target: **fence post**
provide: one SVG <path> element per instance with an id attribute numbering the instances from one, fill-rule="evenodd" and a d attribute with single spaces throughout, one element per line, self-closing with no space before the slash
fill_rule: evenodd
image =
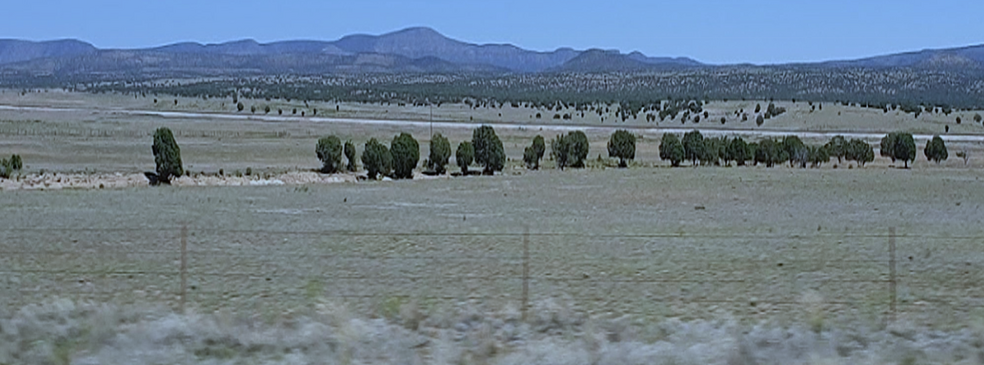
<path id="1" fill-rule="evenodd" d="M 890 294 L 889 321 L 890 323 L 895 321 L 897 312 L 897 292 L 896 269 L 896 232 L 895 227 L 889 227 L 889 252 L 890 256 L 889 261 L 889 288 Z"/>
<path id="2" fill-rule="evenodd" d="M 527 321 L 527 315 L 529 304 L 529 228 L 525 226 L 523 238 L 523 265 L 522 302 L 521 304 L 522 308 L 521 312 L 523 321 Z"/>
<path id="3" fill-rule="evenodd" d="M 186 280 L 187 278 L 187 226 L 183 224 L 181 229 L 180 266 L 180 309 L 181 313 L 185 313 L 186 292 L 187 284 Z"/>

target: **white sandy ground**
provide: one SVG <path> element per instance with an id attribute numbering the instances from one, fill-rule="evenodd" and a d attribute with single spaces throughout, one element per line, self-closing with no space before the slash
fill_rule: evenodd
<path id="1" fill-rule="evenodd" d="M 739 130 L 688 128 L 674 128 L 615 126 L 610 127 L 516 123 L 496 123 L 495 128 L 527 130 L 537 129 L 560 132 L 579 130 L 589 132 L 602 132 L 609 133 L 617 129 L 625 129 L 647 134 L 658 135 L 665 133 L 682 134 L 695 129 L 708 136 L 740 136 L 748 138 L 781 137 L 791 135 L 795 135 L 803 139 L 829 139 L 834 136 L 841 135 L 849 139 L 877 140 L 883 138 L 885 133 L 864 133 L 844 131 L 830 132 L 812 132 L 759 129 L 753 130 Z M 236 120 L 249 120 L 279 122 L 287 122 L 300 120 L 294 116 L 240 115 L 217 113 L 203 113 L 118 109 L 37 107 L 8 105 L 0 105 L 0 110 L 33 111 L 80 111 L 92 114 L 118 114 L 140 116 L 153 116 L 165 118 L 180 118 L 184 119 L 205 118 Z M 486 123 L 464 122 L 437 122 L 393 120 L 305 117 L 305 121 L 320 123 L 423 127 L 452 128 L 476 128 Z M 939 136 L 947 142 L 984 142 L 984 135 L 968 135 L 948 134 Z M 922 134 L 913 134 L 914 139 L 918 142 L 930 140 L 934 135 Z"/>
<path id="2" fill-rule="evenodd" d="M 40 174 L 17 175 L 10 179 L 0 179 L 0 191 L 9 190 L 112 189 L 148 186 L 149 182 L 143 174 L 129 174 L 117 173 L 95 174 L 73 173 L 75 174 L 46 173 Z M 185 176 L 172 180 L 172 186 L 248 186 L 354 183 L 358 180 L 357 175 L 348 173 L 327 175 L 314 172 L 294 171 L 274 175 L 256 176 L 197 176 L 193 177 Z M 434 179 L 449 178 L 449 176 L 429 176 L 417 174 L 414 179 Z"/>
<path id="3" fill-rule="evenodd" d="M 162 307 L 120 307 L 55 299 L 43 304 L 28 306 L 9 314 L 0 311 L 0 364 L 77 364 L 81 365 L 184 364 L 491 364 L 513 365 L 542 364 L 602 365 L 665 364 L 778 365 L 809 364 L 980 364 L 984 358 L 984 327 L 978 326 L 960 330 L 936 331 L 917 328 L 901 320 L 880 328 L 828 327 L 817 319 L 784 326 L 773 324 L 745 325 L 729 320 L 684 322 L 670 319 L 656 323 L 635 321 L 631 318 L 584 318 L 572 313 L 572 305 L 550 301 L 535 304 L 525 321 L 515 306 L 484 313 L 467 303 L 424 314 L 412 303 L 402 304 L 395 313 L 384 318 L 353 317 L 345 307 L 316 299 L 304 313 L 256 314 L 251 317 L 237 317 L 223 313 L 200 313 L 190 308 L 183 315 Z"/>

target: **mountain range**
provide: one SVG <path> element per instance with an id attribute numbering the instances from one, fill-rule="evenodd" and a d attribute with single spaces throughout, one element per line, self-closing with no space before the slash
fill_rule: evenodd
<path id="1" fill-rule="evenodd" d="M 83 77 L 89 75 L 149 77 L 296 73 L 301 74 L 395 72 L 448 73 L 455 72 L 510 73 L 575 72 L 582 73 L 605 72 L 637 72 L 695 68 L 726 67 L 739 65 L 708 65 L 689 58 L 651 57 L 638 52 L 624 53 L 614 50 L 560 48 L 549 52 L 526 50 L 510 44 L 473 44 L 449 38 L 430 28 L 415 27 L 381 35 L 352 34 L 334 41 L 299 40 L 261 43 L 252 40 L 242 40 L 216 44 L 178 43 L 158 47 L 137 49 L 100 49 L 86 42 L 71 39 L 37 42 L 12 39 L 0 39 L 0 78 L 55 76 Z M 984 45 L 970 47 L 909 52 L 861 59 L 801 64 L 769 65 L 775 67 L 868 68 L 915 68 L 984 70 Z"/>

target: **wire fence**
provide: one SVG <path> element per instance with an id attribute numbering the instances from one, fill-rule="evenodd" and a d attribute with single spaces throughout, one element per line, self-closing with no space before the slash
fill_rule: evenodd
<path id="1" fill-rule="evenodd" d="M 470 301 L 494 305 L 515 304 L 525 311 L 538 301 L 567 298 L 589 312 L 690 317 L 706 317 L 722 314 L 759 318 L 782 317 L 807 306 L 822 306 L 825 311 L 877 317 L 888 321 L 906 315 L 929 321 L 961 321 L 965 313 L 984 304 L 984 289 L 976 285 L 984 279 L 984 256 L 978 248 L 984 237 L 898 234 L 892 228 L 876 234 L 832 233 L 809 235 L 735 234 L 589 234 L 554 232 L 428 232 L 390 233 L 331 230 L 318 231 L 232 230 L 175 227 L 101 228 L 30 227 L 5 229 L 0 234 L 0 304 L 12 309 L 56 296 L 95 301 L 155 301 L 180 309 L 186 306 L 208 309 L 250 309 L 260 305 L 270 310 L 294 310 L 322 298 L 349 301 L 358 308 L 372 312 L 387 302 L 415 300 L 435 305 Z M 60 232 L 57 239 L 38 240 L 42 233 Z"/>

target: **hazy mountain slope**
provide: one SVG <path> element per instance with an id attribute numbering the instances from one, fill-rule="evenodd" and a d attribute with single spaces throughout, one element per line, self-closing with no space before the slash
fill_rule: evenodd
<path id="1" fill-rule="evenodd" d="M 98 50 L 93 45 L 81 41 L 68 39 L 39 42 L 26 41 L 11 39 L 0 39 L 0 64 L 4 64 L 49 57 L 60 57 L 73 56 L 95 52 Z"/>

